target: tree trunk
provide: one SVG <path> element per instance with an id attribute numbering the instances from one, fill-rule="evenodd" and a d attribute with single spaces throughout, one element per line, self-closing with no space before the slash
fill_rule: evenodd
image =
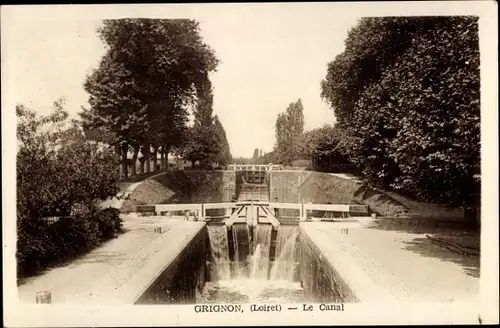
<path id="1" fill-rule="evenodd" d="M 158 172 L 158 166 L 157 161 L 158 163 L 157 157 L 158 151 L 158 147 L 157 145 L 153 145 L 153 154 L 152 158 L 153 172 Z"/>
<path id="2" fill-rule="evenodd" d="M 164 145 L 162 148 L 162 166 L 163 170 L 168 170 L 168 150 L 167 146 Z"/>
<path id="3" fill-rule="evenodd" d="M 121 149 L 119 143 L 116 143 L 115 146 L 115 154 L 118 160 L 121 161 Z M 119 165 L 118 169 L 120 177 L 123 177 L 123 169 L 122 165 Z"/>
<path id="4" fill-rule="evenodd" d="M 125 179 L 128 178 L 128 172 L 127 155 L 128 145 L 126 144 L 121 147 L 121 163 L 123 176 Z"/>
<path id="5" fill-rule="evenodd" d="M 148 143 L 144 148 L 144 155 L 146 166 L 146 173 L 152 172 L 151 171 L 151 160 L 150 162 L 151 154 L 150 146 Z"/>
<path id="6" fill-rule="evenodd" d="M 132 166 L 132 174 L 134 177 L 137 173 L 136 167 L 138 155 L 139 153 L 139 148 L 138 146 L 134 146 L 134 151 L 132 161 L 133 161 Z"/>
<path id="7" fill-rule="evenodd" d="M 144 171 L 145 167 L 144 169 L 145 160 L 143 156 L 139 161 L 140 163 L 140 173 L 143 174 L 144 174 Z"/>
<path id="8" fill-rule="evenodd" d="M 164 149 L 163 146 L 160 152 L 160 170 L 165 170 L 165 156 Z"/>

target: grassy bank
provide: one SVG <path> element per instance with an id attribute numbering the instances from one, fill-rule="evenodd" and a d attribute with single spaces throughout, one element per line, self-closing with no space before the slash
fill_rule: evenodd
<path id="1" fill-rule="evenodd" d="M 170 171 L 142 182 L 130 195 L 121 208 L 121 212 L 134 212 L 137 205 L 178 203 L 194 203 L 229 202 L 235 193 L 235 183 L 234 172 L 226 171 Z"/>

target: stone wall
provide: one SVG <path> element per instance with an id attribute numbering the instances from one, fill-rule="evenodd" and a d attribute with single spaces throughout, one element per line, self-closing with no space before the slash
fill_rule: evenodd
<path id="1" fill-rule="evenodd" d="M 125 200 L 120 210 L 122 212 L 134 212 L 137 205 L 146 205 L 176 203 L 196 203 L 219 202 L 230 202 L 233 197 L 236 193 L 236 172 L 232 171 L 170 171 L 156 177 L 144 181 L 130 194 L 129 199 Z"/>
<path id="2" fill-rule="evenodd" d="M 190 183 L 189 188 L 189 197 L 188 202 L 193 203 L 228 202 L 230 202 L 236 192 L 236 172 L 232 171 L 184 171 Z"/>
<path id="3" fill-rule="evenodd" d="M 347 242 L 347 229 L 334 228 L 330 223 L 316 222 L 301 222 L 299 226 L 299 263 L 300 277 L 306 298 L 311 301 L 323 303 L 332 302 L 344 302 L 348 303 L 367 302 L 382 303 L 396 301 L 396 297 L 387 289 L 373 281 L 373 273 L 360 266 L 360 260 L 364 257 Z"/>
<path id="4" fill-rule="evenodd" d="M 285 203 L 289 202 L 302 203 L 316 203 L 347 204 L 352 205 L 359 204 L 368 206 L 371 212 L 375 212 L 383 216 L 390 216 L 394 217 L 405 216 L 408 211 L 405 206 L 385 193 L 362 186 L 361 182 L 355 179 L 341 177 L 333 174 L 308 171 L 272 171 L 270 174 L 270 200 Z"/>
<path id="5" fill-rule="evenodd" d="M 192 304 L 196 303 L 197 295 L 202 293 L 206 280 L 207 275 L 206 268 L 206 262 L 208 258 L 209 246 L 208 234 L 205 226 L 194 238 L 190 240 L 171 263 L 167 264 L 165 268 L 137 300 L 133 304 Z"/>
<path id="6" fill-rule="evenodd" d="M 325 173 L 306 171 L 272 171 L 270 174 L 270 184 L 271 200 L 278 199 L 278 202 L 323 203 L 329 202 L 335 204 L 356 204 L 355 195 L 360 186 L 358 183 L 344 179 Z"/>
<path id="7" fill-rule="evenodd" d="M 306 233 L 299 227 L 299 235 L 298 256 L 300 279 L 304 291 L 304 295 L 307 300 L 312 302 L 325 303 L 329 302 L 333 303 L 352 302 L 359 301 L 344 279 L 327 260 L 323 253 Z"/>

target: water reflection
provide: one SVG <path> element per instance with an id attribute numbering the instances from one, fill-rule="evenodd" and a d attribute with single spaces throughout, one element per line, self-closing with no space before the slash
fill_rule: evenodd
<path id="1" fill-rule="evenodd" d="M 236 303 L 265 302 L 295 303 L 303 301 L 304 297 L 303 290 L 299 282 L 282 281 L 258 279 L 234 279 L 232 280 L 223 280 L 215 282 L 207 282 L 198 302 L 201 303 Z"/>

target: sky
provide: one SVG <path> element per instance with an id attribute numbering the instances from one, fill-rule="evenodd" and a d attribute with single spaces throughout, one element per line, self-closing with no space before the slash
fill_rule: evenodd
<path id="1" fill-rule="evenodd" d="M 211 77 L 214 90 L 214 114 L 218 115 L 225 128 L 233 156 L 251 157 L 255 148 L 271 151 L 275 142 L 274 126 L 278 113 L 285 111 L 288 105 L 300 98 L 304 104 L 305 130 L 334 122 L 334 113 L 320 97 L 320 83 L 326 74 L 327 64 L 343 51 L 347 31 L 355 24 L 358 17 L 348 10 L 326 4 L 320 6 L 288 5 L 249 5 L 227 4 L 222 6 L 193 5 L 189 6 L 162 6 L 163 11 L 150 11 L 139 17 L 166 18 L 190 18 L 198 20 L 203 38 L 214 50 L 221 63 Z M 73 117 L 87 102 L 88 96 L 83 89 L 84 78 L 97 66 L 105 51 L 104 45 L 95 33 L 101 22 L 101 18 L 84 9 L 77 11 L 61 7 L 51 7 L 28 12 L 11 19 L 9 26 L 12 32 L 6 36 L 9 47 L 3 56 L 9 64 L 7 68 L 8 77 L 12 78 L 8 92 L 10 108 L 14 109 L 15 104 L 22 103 L 43 114 L 50 112 L 53 102 L 63 96 L 66 100 L 66 109 Z M 93 10 L 105 18 L 119 18 L 118 13 Z"/>
<path id="2" fill-rule="evenodd" d="M 305 130 L 336 122 L 333 111 L 320 97 L 320 84 L 326 73 L 328 63 L 344 50 L 344 39 L 360 17 L 399 15 L 448 14 L 478 11 L 473 2 L 460 2 L 460 6 L 451 6 L 449 2 L 437 2 L 413 3 L 409 2 L 375 3 L 350 2 L 346 3 L 301 3 L 154 5 L 21 6 L 2 6 L 2 111 L 14 111 L 16 104 L 22 103 L 43 114 L 50 113 L 54 101 L 62 97 L 66 98 L 66 110 L 74 117 L 87 103 L 88 96 L 83 89 L 84 78 L 97 66 L 105 51 L 104 45 L 97 36 L 96 30 L 104 19 L 134 17 L 165 18 L 188 18 L 198 20 L 203 38 L 214 50 L 221 63 L 211 77 L 214 90 L 214 113 L 218 115 L 225 129 L 233 156 L 251 157 L 255 148 L 271 151 L 275 142 L 274 126 L 278 114 L 286 110 L 288 105 L 300 98 L 304 104 Z"/>

